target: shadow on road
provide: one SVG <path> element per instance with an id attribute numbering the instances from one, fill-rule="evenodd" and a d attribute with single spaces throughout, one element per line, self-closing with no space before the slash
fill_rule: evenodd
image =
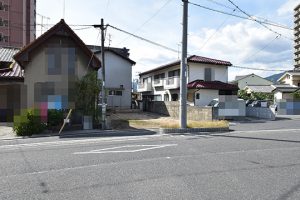
<path id="1" fill-rule="evenodd" d="M 150 135 L 154 135 L 158 133 L 155 131 L 148 130 L 144 129 L 131 129 L 129 130 L 117 130 L 103 131 L 99 130 L 88 132 L 67 132 L 63 132 L 60 136 L 59 134 L 59 138 L 85 138 L 90 137 L 88 138 L 95 137 L 113 137 L 132 136 L 137 136 Z"/>

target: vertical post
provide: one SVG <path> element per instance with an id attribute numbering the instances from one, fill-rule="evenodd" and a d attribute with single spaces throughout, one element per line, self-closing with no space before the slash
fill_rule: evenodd
<path id="1" fill-rule="evenodd" d="M 106 127 L 106 99 L 105 82 L 105 52 L 104 45 L 105 39 L 104 32 L 105 28 L 104 25 L 104 21 L 102 17 L 101 22 L 101 27 L 100 25 L 101 31 L 101 55 L 102 73 L 102 87 L 101 91 L 102 99 L 101 97 L 102 111 L 102 129 L 104 130 Z"/>
<path id="2" fill-rule="evenodd" d="M 180 127 L 182 128 L 186 128 L 187 126 L 187 104 L 186 106 L 187 98 L 187 75 L 186 71 L 187 65 L 187 36 L 188 18 L 187 20 L 188 14 L 188 0 L 182 0 L 183 4 L 183 21 L 182 26 L 183 24 L 182 33 L 182 46 L 181 59 L 180 78 Z"/>

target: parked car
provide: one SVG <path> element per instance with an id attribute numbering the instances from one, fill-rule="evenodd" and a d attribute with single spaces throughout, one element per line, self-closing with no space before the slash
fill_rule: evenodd
<path id="1" fill-rule="evenodd" d="M 216 98 L 212 100 L 207 106 L 215 107 L 219 107 L 219 100 L 220 99 Z M 244 99 L 242 99 L 238 98 L 240 99 L 236 99 L 241 102 L 242 100 L 244 103 Z"/>
<path id="2" fill-rule="evenodd" d="M 270 107 L 271 104 L 272 106 L 273 102 L 270 100 L 255 100 L 257 101 L 254 101 L 248 106 L 253 107 Z"/>
<path id="3" fill-rule="evenodd" d="M 217 107 L 219 106 L 219 99 L 217 98 L 215 99 L 214 99 L 206 106 Z"/>
<path id="4" fill-rule="evenodd" d="M 255 100 L 246 100 L 245 105 L 246 103 L 246 107 L 247 106 L 251 105 L 254 101 Z"/>

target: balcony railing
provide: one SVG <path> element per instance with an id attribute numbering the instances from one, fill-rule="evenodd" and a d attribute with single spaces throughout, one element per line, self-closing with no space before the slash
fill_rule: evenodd
<path id="1" fill-rule="evenodd" d="M 180 87 L 180 78 L 178 77 L 168 77 L 170 78 L 166 78 L 165 82 L 164 89 L 176 89 Z"/>
<path id="2" fill-rule="evenodd" d="M 152 88 L 151 83 L 142 83 L 138 84 L 138 90 L 137 88 L 138 92 L 143 92 L 152 91 Z"/>
<path id="3" fill-rule="evenodd" d="M 164 82 L 164 79 L 154 79 L 153 86 L 156 87 L 163 86 Z"/>

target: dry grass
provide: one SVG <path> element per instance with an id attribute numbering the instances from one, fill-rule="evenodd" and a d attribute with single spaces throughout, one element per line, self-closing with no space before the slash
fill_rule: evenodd
<path id="1" fill-rule="evenodd" d="M 179 121 L 174 119 L 154 119 L 150 120 L 128 120 L 129 124 L 129 126 L 136 128 L 179 128 Z M 188 121 L 187 126 L 189 128 L 221 128 L 228 127 L 228 122 L 226 121 Z"/>
<path id="2" fill-rule="evenodd" d="M 170 117 L 166 116 L 164 116 L 152 113 L 142 112 L 138 112 L 140 113 L 116 113 L 111 115 L 112 123 L 112 128 L 115 129 L 135 129 L 160 128 L 179 128 L 179 121 Z M 229 125 L 227 121 L 188 121 L 187 127 L 190 128 L 221 128 L 228 127 Z"/>

